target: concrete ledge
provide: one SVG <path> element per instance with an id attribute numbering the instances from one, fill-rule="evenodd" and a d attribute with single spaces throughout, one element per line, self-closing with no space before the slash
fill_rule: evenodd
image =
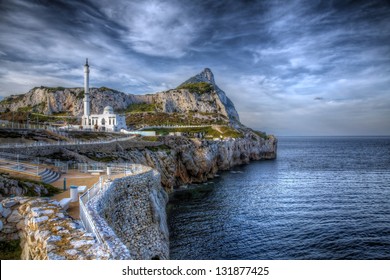
<path id="1" fill-rule="evenodd" d="M 67 210 L 69 207 L 70 201 L 71 203 L 71 198 L 64 198 L 60 201 L 59 202 L 60 206 L 65 210 Z"/>

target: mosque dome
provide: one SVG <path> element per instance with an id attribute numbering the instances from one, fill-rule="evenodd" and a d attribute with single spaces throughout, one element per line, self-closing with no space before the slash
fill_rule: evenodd
<path id="1" fill-rule="evenodd" d="M 114 114 L 114 111 L 112 107 L 110 106 L 106 106 L 104 109 L 103 114 Z"/>

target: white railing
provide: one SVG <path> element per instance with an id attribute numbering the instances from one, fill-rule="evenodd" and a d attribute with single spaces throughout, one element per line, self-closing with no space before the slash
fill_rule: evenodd
<path id="1" fill-rule="evenodd" d="M 108 175 L 100 176 L 99 181 L 92 186 L 92 187 L 79 197 L 80 213 L 80 219 L 85 229 L 89 232 L 94 234 L 99 242 L 102 243 L 102 238 L 100 234 L 95 225 L 94 221 L 87 208 L 88 202 L 92 199 L 98 194 L 107 189 L 111 184 L 106 181 L 111 177 Z M 123 173 L 124 176 L 135 175 L 141 173 L 145 171 L 150 170 L 150 167 L 146 167 L 142 165 L 138 164 L 122 164 L 122 166 L 118 165 L 111 167 L 111 175 L 117 175 Z"/>
<path id="2" fill-rule="evenodd" d="M 39 176 L 39 172 L 46 168 L 50 168 L 53 169 L 53 165 L 47 164 L 38 157 L 34 157 L 21 154 L 15 153 L 0 152 L 0 166 L 2 167 L 9 166 L 9 170 L 16 170 L 10 166 L 16 166 L 20 165 L 20 166 L 30 170 L 35 170 L 30 172 L 30 173 L 34 173 Z M 55 170 L 61 173 L 68 173 L 68 162 L 63 162 L 59 160 L 55 160 L 54 164 Z M 23 172 L 28 174 L 29 172 Z M 15 171 L 20 171 L 19 169 Z"/>
<path id="3" fill-rule="evenodd" d="M 118 174 L 122 173 L 125 175 L 137 173 L 142 168 L 141 165 L 137 164 L 129 163 L 109 163 L 96 162 L 92 163 L 78 163 L 77 166 L 78 171 L 82 173 L 101 172 L 106 172 L 108 167 L 112 168 L 111 169 L 111 174 Z"/>
<path id="4" fill-rule="evenodd" d="M 94 234 L 99 243 L 102 243 L 102 238 L 93 221 L 93 219 L 89 213 L 86 204 L 94 197 L 102 190 L 103 186 L 103 178 L 106 176 L 101 176 L 98 182 L 96 183 L 89 189 L 83 194 L 79 197 L 80 219 L 85 229 L 89 232 L 90 232 Z"/>
<path id="5" fill-rule="evenodd" d="M 6 159 L 0 157 L 0 169 L 7 170 L 33 176 L 35 177 L 39 177 L 40 180 L 42 178 L 39 174 L 40 170 L 39 165 L 32 165 L 23 161 L 14 161 L 7 159 Z"/>
<path id="6" fill-rule="evenodd" d="M 209 127 L 213 125 L 207 124 L 204 125 L 169 125 L 151 126 L 147 126 L 143 127 L 140 129 L 139 130 L 151 129 L 166 128 L 192 128 L 205 127 Z"/>
<path id="7" fill-rule="evenodd" d="M 114 143 L 120 141 L 126 141 L 134 138 L 134 136 L 129 136 L 131 137 L 125 137 L 112 139 L 108 140 L 90 141 L 82 141 L 78 140 L 70 141 L 58 141 L 54 143 L 41 142 L 37 142 L 26 144 L 6 144 L 0 145 L 0 148 L 16 148 L 37 147 L 47 147 L 62 146 L 83 145 L 104 144 L 110 143 Z"/>

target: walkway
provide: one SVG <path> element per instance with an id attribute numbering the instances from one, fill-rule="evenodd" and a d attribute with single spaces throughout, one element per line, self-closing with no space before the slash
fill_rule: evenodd
<path id="1" fill-rule="evenodd" d="M 29 144 L 6 144 L 0 145 L 0 148 L 16 148 L 37 147 L 47 147 L 62 146 L 83 145 L 101 144 L 105 144 L 114 143 L 120 141 L 126 141 L 134 138 L 136 136 L 132 136 L 128 137 L 125 137 L 108 140 L 90 141 L 57 141 L 56 143 L 38 142 L 33 143 Z"/>
<path id="2" fill-rule="evenodd" d="M 64 198 L 70 198 L 70 185 L 81 186 L 87 186 L 88 189 L 92 187 L 96 183 L 99 181 L 100 175 L 92 175 L 88 173 L 82 173 L 76 170 L 69 170 L 67 174 L 63 174 L 56 182 L 52 183 L 53 186 L 63 191 L 64 179 L 66 177 L 66 191 L 63 192 L 52 197 L 52 199 L 59 201 Z M 75 219 L 79 219 L 79 201 L 75 202 L 71 202 L 67 211 L 68 214 Z M 122 174 L 114 175 L 111 176 L 112 179 L 119 178 L 124 176 L 123 172 Z"/>

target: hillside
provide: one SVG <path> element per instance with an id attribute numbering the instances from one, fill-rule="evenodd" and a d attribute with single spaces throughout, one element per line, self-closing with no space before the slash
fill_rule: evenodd
<path id="1" fill-rule="evenodd" d="M 181 120 L 185 123 L 223 123 L 239 121 L 239 116 L 233 104 L 223 91 L 215 83 L 214 77 L 210 69 L 206 69 L 196 76 L 192 77 L 175 89 L 159 92 L 152 94 L 140 95 L 128 94 L 104 87 L 90 89 L 91 107 L 91 113 L 101 113 L 106 105 L 112 106 L 116 112 L 124 113 L 128 116 L 127 123 L 132 125 L 141 117 L 144 123 L 154 124 L 163 122 L 170 118 L 172 114 L 176 114 L 170 123 L 174 124 L 175 120 L 182 124 Z M 44 114 L 50 116 L 65 115 L 69 117 L 80 117 L 83 113 L 83 106 L 84 90 L 80 88 L 66 88 L 60 87 L 52 88 L 42 86 L 33 88 L 25 94 L 9 96 L 0 101 L 0 112 L 10 112 Z"/>

